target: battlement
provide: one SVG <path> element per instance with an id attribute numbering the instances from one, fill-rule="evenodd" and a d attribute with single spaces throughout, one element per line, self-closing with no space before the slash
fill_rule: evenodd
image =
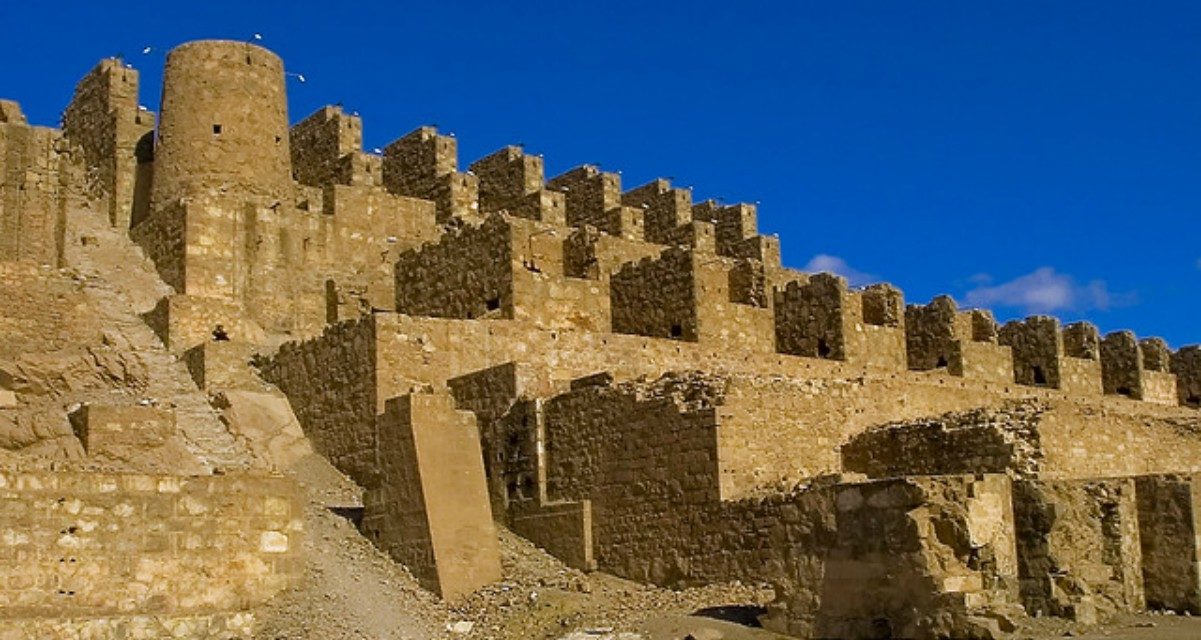
<path id="1" fill-rule="evenodd" d="M 877 286 L 865 291 L 850 291 L 843 277 L 827 273 L 818 273 L 804 281 L 793 281 L 775 290 L 774 297 L 776 350 L 781 353 L 859 363 L 889 370 L 905 370 L 906 364 L 904 317 L 901 313 L 903 298 L 899 290 L 888 285 Z"/>
<path id="2" fill-rule="evenodd" d="M 960 312 L 950 296 L 939 296 L 925 306 L 909 305 L 905 311 L 906 343 L 908 366 L 911 370 L 923 371 L 943 369 L 950 375 L 975 378 L 1003 383 L 1013 381 L 1014 371 L 1011 347 L 997 345 L 997 325 L 990 312 L 975 309 Z"/>
<path id="3" fill-rule="evenodd" d="M 1175 376 L 1167 371 L 1166 362 L 1168 350 L 1162 340 L 1138 341 L 1131 331 L 1120 331 L 1107 334 L 1099 344 L 1104 393 L 1122 395 L 1135 399 L 1166 404 L 1178 403 L 1177 381 Z"/>
<path id="4" fill-rule="evenodd" d="M 341 107 L 327 106 L 321 108 L 291 128 L 289 133 L 293 179 L 303 185 L 322 187 L 335 184 L 363 184 L 376 185 L 382 183 L 382 159 L 362 153 L 362 118 L 344 113 Z"/>
<path id="5" fill-rule="evenodd" d="M 562 226 L 566 224 L 566 204 L 564 194 L 543 188 L 543 161 L 542 157 L 525 154 L 520 147 L 507 146 L 473 163 L 469 169 L 480 180 L 479 205 L 481 213 L 485 214 L 503 211 L 515 216 L 537 220 Z"/>
<path id="6" fill-rule="evenodd" d="M 690 189 L 680 189 L 672 187 L 669 180 L 660 178 L 623 193 L 621 199 L 623 205 L 643 209 L 645 240 L 665 244 L 671 244 L 670 236 L 675 229 L 692 221 L 692 197 Z"/>
<path id="7" fill-rule="evenodd" d="M 1066 332 L 1061 331 L 1059 320 L 1049 316 L 1032 316 L 1024 320 L 1007 322 L 998 333 L 998 343 L 1012 348 L 1014 367 L 1014 379 L 1018 384 L 1056 388 L 1070 393 L 1095 394 L 1102 392 L 1101 365 L 1098 350 L 1094 348 L 1096 329 L 1090 325 L 1080 324 L 1070 326 Z"/>
<path id="8" fill-rule="evenodd" d="M 453 216 L 476 217 L 479 213 L 479 182 L 477 176 L 458 172 L 457 143 L 453 137 L 438 134 L 435 128 L 423 125 L 385 147 L 382 165 L 382 180 L 385 187 L 394 194 L 435 201 L 438 222 L 444 222 Z"/>

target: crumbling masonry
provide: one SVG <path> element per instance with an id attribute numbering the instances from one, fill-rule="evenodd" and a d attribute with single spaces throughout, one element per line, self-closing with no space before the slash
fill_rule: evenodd
<path id="1" fill-rule="evenodd" d="M 271 52 L 243 42 L 203 41 L 183 44 L 168 55 L 158 116 L 138 106 L 138 72 L 119 60 L 104 60 L 80 82 L 59 130 L 29 126 L 15 102 L 0 101 L 0 441 L 0 509 L 20 517 L 0 524 L 0 630 L 68 638 L 85 624 L 223 638 L 253 633 L 253 609 L 298 577 L 295 487 L 272 472 L 315 450 L 363 489 L 362 532 L 438 595 L 451 600 L 502 577 L 495 526 L 504 525 L 576 568 L 672 587 L 739 580 L 771 583 L 777 597 L 763 624 L 796 637 L 1005 637 L 1028 615 L 1063 616 L 1085 622 L 1150 607 L 1200 613 L 1198 497 L 1201 456 L 1201 347 L 1171 351 L 1163 341 L 1037 316 L 999 326 L 985 310 L 960 310 L 949 296 L 906 306 L 901 290 L 884 283 L 855 290 L 837 275 L 804 273 L 781 265 L 778 239 L 757 233 L 755 206 L 704 201 L 662 179 L 624 191 L 619 175 L 585 165 L 547 180 L 542 157 L 508 146 L 460 170 L 455 139 L 421 126 L 375 154 L 363 152 L 361 119 L 327 106 L 290 127 L 283 62 Z M 94 236 L 80 231 L 81 211 L 98 212 L 131 259 L 149 258 L 152 298 L 104 315 L 113 294 L 70 271 L 96 256 Z M 136 400 L 166 375 L 183 381 L 171 406 Z M 289 418 L 266 432 L 253 417 L 269 411 Z"/>

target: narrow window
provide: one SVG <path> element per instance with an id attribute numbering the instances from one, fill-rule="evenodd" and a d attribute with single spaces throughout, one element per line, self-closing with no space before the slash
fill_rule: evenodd
<path id="1" fill-rule="evenodd" d="M 830 358 L 831 350 L 826 340 L 824 339 L 819 339 L 817 345 L 817 353 L 820 358 Z"/>
<path id="2" fill-rule="evenodd" d="M 1036 365 L 1032 367 L 1033 380 L 1035 384 L 1046 384 L 1047 380 L 1042 368 Z"/>
<path id="3" fill-rule="evenodd" d="M 674 338 L 678 338 L 682 337 L 683 333 L 682 326 L 678 324 L 672 324 L 670 328 L 670 337 Z"/>
<path id="4" fill-rule="evenodd" d="M 220 135 L 222 132 L 222 125 L 218 124 L 214 124 L 212 128 L 213 134 L 216 135 Z"/>

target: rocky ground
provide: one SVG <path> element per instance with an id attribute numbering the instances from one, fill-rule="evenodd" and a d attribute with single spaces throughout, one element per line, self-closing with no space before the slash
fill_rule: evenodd
<path id="1" fill-rule="evenodd" d="M 331 640 L 773 640 L 785 637 L 752 627 L 754 610 L 772 600 L 771 590 L 763 586 L 732 584 L 677 591 L 645 586 L 601 573 L 585 574 L 567 567 L 511 532 L 500 531 L 505 580 L 455 603 L 444 603 L 417 585 L 415 579 L 361 536 L 350 520 L 329 507 L 354 507 L 360 504 L 359 489 L 322 459 L 311 455 L 291 470 L 307 491 L 305 552 L 307 559 L 304 583 L 275 598 L 260 614 L 259 640 L 314 638 Z M 1201 618 L 1148 614 L 1118 618 L 1093 629 L 1058 619 L 1030 620 L 1014 640 L 1045 640 L 1068 637 L 1119 640 L 1181 640 L 1201 638 Z"/>

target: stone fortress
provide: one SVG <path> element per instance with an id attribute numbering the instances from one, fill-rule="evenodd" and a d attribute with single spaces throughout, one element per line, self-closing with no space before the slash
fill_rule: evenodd
<path id="1" fill-rule="evenodd" d="M 783 267 L 777 238 L 757 234 L 755 206 L 703 201 L 661 179 L 624 191 L 618 175 L 585 165 L 547 180 L 542 158 L 508 146 L 460 170 L 455 139 L 421 126 L 375 154 L 363 152 L 361 119 L 328 106 L 289 127 L 283 62 L 268 50 L 244 42 L 199 40 L 168 54 L 158 116 L 138 105 L 138 73 L 118 59 L 103 60 L 81 80 L 57 130 L 28 125 L 16 102 L 0 101 L 0 570 L 0 637 L 250 637 L 257 608 L 302 577 L 304 520 L 289 466 L 314 451 L 360 487 L 362 533 L 438 596 L 451 601 L 502 578 L 497 524 L 529 540 L 571 567 L 672 588 L 739 580 L 770 583 L 776 594 L 763 626 L 796 637 L 1006 638 L 1024 618 L 1053 615 L 1087 622 L 1139 610 L 1201 611 L 1201 347 L 1171 351 L 1163 341 L 1037 316 L 999 326 L 988 311 L 959 309 L 949 296 L 909 305 L 888 283 L 852 290 L 841 277 Z"/>

